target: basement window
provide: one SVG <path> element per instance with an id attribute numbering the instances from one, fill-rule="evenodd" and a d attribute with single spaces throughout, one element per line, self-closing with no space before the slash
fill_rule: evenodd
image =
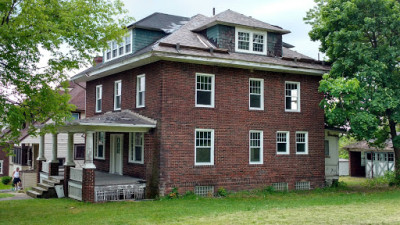
<path id="1" fill-rule="evenodd" d="M 288 189 L 288 183 L 284 182 L 280 182 L 278 183 L 272 183 L 272 187 L 273 187 L 275 191 L 287 191 Z"/>
<path id="2" fill-rule="evenodd" d="M 215 195 L 214 194 L 214 186 L 195 186 L 195 190 L 194 192 L 196 195 L 206 197 Z"/>
<path id="3" fill-rule="evenodd" d="M 296 182 L 295 187 L 296 190 L 310 190 L 310 182 Z"/>

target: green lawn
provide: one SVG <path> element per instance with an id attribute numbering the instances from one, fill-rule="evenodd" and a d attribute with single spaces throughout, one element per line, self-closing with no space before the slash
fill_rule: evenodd
<path id="1" fill-rule="evenodd" d="M 4 185 L 4 184 L 0 182 L 0 190 L 11 189 L 12 187 L 12 185 L 11 184 L 7 185 Z"/>
<path id="2" fill-rule="evenodd" d="M 321 189 L 309 191 L 282 193 L 244 192 L 234 194 L 226 198 L 200 198 L 150 201 L 134 202 L 113 202 L 97 204 L 83 203 L 68 199 L 36 199 L 0 202 L 0 224 L 138 224 L 362 224 L 381 223 L 400 224 L 399 204 L 400 200 L 400 188 L 370 189 L 355 189 L 349 184 L 347 188 L 331 189 Z"/>
<path id="3" fill-rule="evenodd" d="M 0 198 L 2 198 L 13 197 L 14 195 L 13 194 L 5 193 L 0 193 Z"/>

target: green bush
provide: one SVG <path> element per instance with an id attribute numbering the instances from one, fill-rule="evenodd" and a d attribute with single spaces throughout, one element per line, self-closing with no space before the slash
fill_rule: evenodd
<path id="1" fill-rule="evenodd" d="M 228 193 L 224 187 L 220 187 L 217 192 L 217 196 L 221 197 L 225 197 L 229 194 Z"/>
<path id="2" fill-rule="evenodd" d="M 268 186 L 262 190 L 262 192 L 270 194 L 274 192 L 275 192 L 275 190 L 273 186 Z"/>
<path id="3" fill-rule="evenodd" d="M 396 177 L 395 172 L 391 171 L 386 171 L 384 175 L 382 176 L 371 179 L 368 179 L 366 182 L 366 186 L 373 187 L 386 185 L 393 186 L 397 184 L 398 182 L 396 179 Z"/>
<path id="4" fill-rule="evenodd" d="M 177 188 L 175 187 L 174 187 L 171 192 L 167 195 L 167 199 L 175 199 L 179 198 L 179 193 Z"/>
<path id="5" fill-rule="evenodd" d="M 8 176 L 4 176 L 3 178 L 2 176 L 1 182 L 5 185 L 7 185 L 11 182 L 12 178 Z"/>

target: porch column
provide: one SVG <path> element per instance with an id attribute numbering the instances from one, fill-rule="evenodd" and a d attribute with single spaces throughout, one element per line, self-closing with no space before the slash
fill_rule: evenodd
<path id="1" fill-rule="evenodd" d="M 64 190 L 64 194 L 67 198 L 68 196 L 68 181 L 70 178 L 70 169 L 71 167 L 75 167 L 75 164 L 73 160 L 73 155 L 74 137 L 74 133 L 68 132 L 67 148 L 67 152 L 66 161 L 64 164 L 64 184 L 63 182 Z"/>
<path id="2" fill-rule="evenodd" d="M 59 162 L 57 158 L 57 154 L 58 140 L 58 133 L 53 133 L 52 136 L 52 160 L 50 161 L 49 168 L 49 175 L 52 176 L 57 176 L 59 173 L 58 168 L 59 170 Z"/>
<path id="3" fill-rule="evenodd" d="M 96 167 L 93 162 L 93 137 L 94 131 L 87 131 L 86 134 L 86 139 L 85 158 L 85 162 L 83 168 L 88 169 L 96 169 Z"/>
<path id="4" fill-rule="evenodd" d="M 44 151 L 45 137 L 44 135 L 40 135 L 39 146 L 39 154 L 37 160 L 38 165 L 37 166 L 36 170 L 37 176 L 37 183 L 40 183 L 40 173 L 42 169 L 42 163 L 47 160 L 46 159 L 44 155 Z"/>
<path id="5" fill-rule="evenodd" d="M 95 188 L 95 171 L 96 167 L 93 162 L 93 136 L 94 132 L 92 131 L 87 131 L 86 134 L 85 162 L 83 167 L 82 176 L 83 174 L 82 185 L 82 200 L 88 202 L 94 202 Z"/>

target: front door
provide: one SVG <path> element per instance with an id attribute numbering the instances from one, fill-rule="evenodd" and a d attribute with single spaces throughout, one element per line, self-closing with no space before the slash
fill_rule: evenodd
<path id="1" fill-rule="evenodd" d="M 123 156 L 122 157 L 123 149 L 123 134 L 111 134 L 110 137 L 111 142 L 111 146 L 110 169 L 110 173 L 113 173 L 122 175 L 123 161 L 122 162 Z"/>

